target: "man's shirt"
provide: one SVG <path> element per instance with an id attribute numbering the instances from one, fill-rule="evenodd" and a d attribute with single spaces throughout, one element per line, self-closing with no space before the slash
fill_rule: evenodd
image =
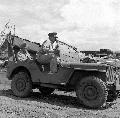
<path id="1" fill-rule="evenodd" d="M 54 51 L 55 50 L 58 48 L 58 43 L 56 41 L 53 43 L 49 40 L 47 40 L 43 42 L 42 47 L 44 50 Z"/>
<path id="2" fill-rule="evenodd" d="M 23 61 L 24 61 L 28 59 L 32 60 L 32 58 L 30 54 L 29 54 L 27 50 L 22 51 L 24 50 L 20 50 L 17 54 L 17 56 L 18 60 Z"/>

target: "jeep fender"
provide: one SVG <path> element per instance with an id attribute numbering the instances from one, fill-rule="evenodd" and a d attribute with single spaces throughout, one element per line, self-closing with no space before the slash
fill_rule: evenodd
<path id="1" fill-rule="evenodd" d="M 88 71 L 84 70 L 75 70 L 68 82 L 68 84 L 73 86 L 76 85 L 77 81 L 78 83 L 78 79 L 82 79 L 83 78 L 91 75 L 92 76 L 93 75 L 101 78 L 102 81 L 106 82 L 106 73 L 104 72 L 94 71 L 90 71 L 86 70 Z"/>

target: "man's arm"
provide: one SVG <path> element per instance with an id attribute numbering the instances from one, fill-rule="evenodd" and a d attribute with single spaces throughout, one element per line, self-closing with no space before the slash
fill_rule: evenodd
<path id="1" fill-rule="evenodd" d="M 27 50 L 26 51 L 26 57 L 31 60 L 33 60 L 32 56 L 31 56 Z"/>
<path id="2" fill-rule="evenodd" d="M 56 41 L 54 50 L 54 54 L 60 56 L 60 54 L 59 45 L 57 41 Z"/>

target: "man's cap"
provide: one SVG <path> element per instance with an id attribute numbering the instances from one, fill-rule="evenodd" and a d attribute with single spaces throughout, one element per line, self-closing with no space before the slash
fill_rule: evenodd
<path id="1" fill-rule="evenodd" d="M 55 32 L 50 33 L 48 35 L 49 37 L 53 37 L 58 38 L 56 35 L 58 34 Z"/>
<path id="2" fill-rule="evenodd" d="M 20 48 L 25 48 L 26 47 L 26 43 L 22 43 L 20 46 Z"/>

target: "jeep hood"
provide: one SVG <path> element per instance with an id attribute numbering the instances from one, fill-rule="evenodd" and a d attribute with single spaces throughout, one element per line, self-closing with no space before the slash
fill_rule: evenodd
<path id="1" fill-rule="evenodd" d="M 66 63 L 62 63 L 61 65 L 64 67 L 70 68 L 74 68 L 76 70 L 86 70 L 95 71 L 93 70 L 100 71 L 106 71 L 106 68 L 109 66 L 107 64 L 95 63 L 79 63 L 73 62 L 70 62 Z"/>

